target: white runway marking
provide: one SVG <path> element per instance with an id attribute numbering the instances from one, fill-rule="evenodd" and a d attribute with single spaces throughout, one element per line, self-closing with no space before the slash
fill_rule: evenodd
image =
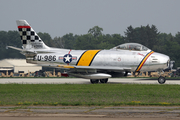
<path id="1" fill-rule="evenodd" d="M 16 83 L 19 84 L 67 84 L 65 83 L 70 84 L 91 84 L 89 79 L 75 78 L 0 78 L 0 84 Z M 127 83 L 130 84 L 159 84 L 157 80 L 152 80 L 148 78 L 109 78 L 108 83 L 114 84 L 118 83 L 127 84 Z M 180 80 L 167 80 L 165 84 L 180 84 Z"/>

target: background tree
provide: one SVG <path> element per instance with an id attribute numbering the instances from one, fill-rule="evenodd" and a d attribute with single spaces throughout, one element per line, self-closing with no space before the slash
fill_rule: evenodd
<path id="1" fill-rule="evenodd" d="M 98 26 L 94 26 L 93 28 L 89 29 L 88 33 L 90 33 L 93 37 L 97 38 L 98 36 L 102 35 L 103 28 L 101 28 Z"/>
<path id="2" fill-rule="evenodd" d="M 76 39 L 74 47 L 76 49 L 84 50 L 95 49 L 96 47 L 95 48 L 96 44 L 95 46 L 96 41 L 95 38 L 91 38 L 91 35 L 90 34 L 86 34 L 84 35 L 78 36 Z"/>
<path id="3" fill-rule="evenodd" d="M 65 35 L 61 38 L 64 48 L 69 49 L 73 49 L 75 44 L 75 41 L 77 37 L 77 35 L 74 36 L 73 33 L 70 33 Z"/>
<path id="4" fill-rule="evenodd" d="M 53 47 L 51 35 L 50 37 L 49 33 L 44 33 L 40 32 L 38 33 L 37 33 L 41 39 L 42 39 L 45 44 L 51 47 Z"/>
<path id="5" fill-rule="evenodd" d="M 22 48 L 21 40 L 18 32 L 16 31 L 7 31 L 9 32 L 4 31 L 0 31 L 0 59 L 11 58 L 25 58 L 19 51 L 11 49 L 9 48 L 8 50 L 6 46 L 12 46 L 20 48 Z"/>
<path id="6" fill-rule="evenodd" d="M 135 28 L 134 28 L 131 26 L 128 27 L 125 33 L 125 41 L 128 42 L 134 42 L 142 44 L 146 46 L 151 49 L 153 48 L 154 43 L 158 42 L 157 41 L 157 38 L 159 33 L 155 25 L 152 25 L 151 28 L 148 24 L 147 26 L 143 26 Z"/>
<path id="7" fill-rule="evenodd" d="M 179 32 L 175 35 L 174 39 L 177 43 L 178 41 L 179 46 L 180 44 L 180 32 Z"/>
<path id="8" fill-rule="evenodd" d="M 65 41 L 63 41 L 63 39 L 59 37 L 55 37 L 52 41 L 52 47 L 60 48 L 64 48 L 65 46 Z"/>

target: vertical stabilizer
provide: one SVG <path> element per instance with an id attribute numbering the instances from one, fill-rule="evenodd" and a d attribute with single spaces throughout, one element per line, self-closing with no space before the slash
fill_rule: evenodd
<path id="1" fill-rule="evenodd" d="M 17 20 L 17 22 L 16 20 L 19 32 L 23 46 L 23 49 L 28 50 L 44 49 L 48 49 L 49 47 L 45 45 L 43 41 L 41 39 L 37 34 L 27 22 L 26 20 Z"/>

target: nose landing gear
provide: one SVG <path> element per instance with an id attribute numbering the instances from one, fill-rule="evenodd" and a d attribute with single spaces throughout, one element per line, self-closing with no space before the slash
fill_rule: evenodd
<path id="1" fill-rule="evenodd" d="M 159 84 L 164 84 L 166 82 L 166 78 L 162 76 L 160 76 L 164 74 L 164 71 L 163 70 L 159 70 L 159 72 L 158 72 L 160 77 L 158 79 Z"/>
<path id="2" fill-rule="evenodd" d="M 166 81 L 165 77 L 160 76 L 158 79 L 159 84 L 164 84 Z"/>

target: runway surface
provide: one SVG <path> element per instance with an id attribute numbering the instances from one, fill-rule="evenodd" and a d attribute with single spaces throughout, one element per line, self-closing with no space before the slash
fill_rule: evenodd
<path id="1" fill-rule="evenodd" d="M 19 84 L 67 84 L 65 83 L 70 84 L 91 84 L 89 79 L 75 78 L 0 78 L 0 84 L 16 83 Z M 142 78 L 109 78 L 108 83 L 114 84 L 118 83 L 127 84 L 159 84 L 157 80 L 156 79 Z M 166 80 L 166 83 L 164 84 L 180 84 L 180 80 Z"/>

